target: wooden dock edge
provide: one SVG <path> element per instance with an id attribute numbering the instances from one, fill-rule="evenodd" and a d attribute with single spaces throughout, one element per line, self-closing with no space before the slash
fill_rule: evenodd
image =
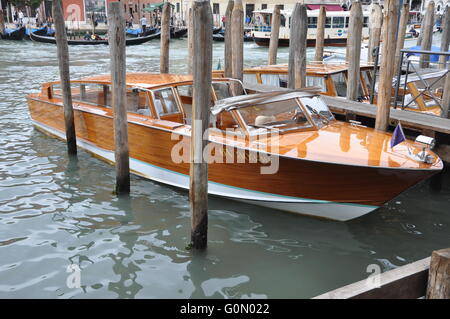
<path id="1" fill-rule="evenodd" d="M 377 275 L 379 278 L 380 288 L 373 287 L 367 279 L 342 287 L 312 298 L 313 299 L 415 299 L 424 297 L 426 293 L 430 263 L 430 256 L 423 259 L 394 269 Z"/>

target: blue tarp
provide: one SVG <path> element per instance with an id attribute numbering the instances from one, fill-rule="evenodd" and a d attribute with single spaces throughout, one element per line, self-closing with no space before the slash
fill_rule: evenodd
<path id="1" fill-rule="evenodd" d="M 439 55 L 430 55 L 430 62 L 438 62 L 439 60 Z M 409 48 L 407 49 L 409 50 L 422 50 L 421 46 L 414 46 Z M 441 52 L 440 48 L 436 46 L 432 46 L 431 51 L 436 52 Z M 419 56 L 421 55 L 417 53 L 408 53 L 406 54 L 408 57 L 412 55 Z M 447 58 L 448 60 L 448 57 Z"/>

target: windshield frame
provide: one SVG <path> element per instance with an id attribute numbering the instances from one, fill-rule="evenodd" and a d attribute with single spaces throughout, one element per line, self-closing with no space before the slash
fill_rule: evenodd
<path id="1" fill-rule="evenodd" d="M 285 101 L 291 100 L 295 101 L 297 106 L 304 115 L 306 119 L 310 125 L 306 127 L 292 127 L 283 129 L 279 128 L 275 128 L 267 127 L 268 128 L 260 127 L 255 127 L 247 123 L 240 111 L 243 108 L 238 108 L 230 110 L 231 113 L 234 114 L 235 118 L 241 127 L 245 132 L 249 136 L 253 136 L 262 134 L 266 134 L 270 131 L 276 131 L 280 134 L 284 134 L 289 133 L 301 131 L 312 131 L 320 129 L 312 118 L 309 111 L 308 112 L 300 101 L 298 97 L 295 98 L 287 99 Z"/>

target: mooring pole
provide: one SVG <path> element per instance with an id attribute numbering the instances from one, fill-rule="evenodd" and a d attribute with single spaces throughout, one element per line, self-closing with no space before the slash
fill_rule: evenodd
<path id="1" fill-rule="evenodd" d="M 244 30 L 243 9 L 242 0 L 235 0 L 232 13 L 231 25 L 232 51 L 232 77 L 241 81 L 243 80 L 243 44 Z M 243 93 L 241 86 L 234 84 L 233 89 L 234 95 L 240 95 Z"/>
<path id="2" fill-rule="evenodd" d="M 188 74 L 192 74 L 193 62 L 193 39 L 194 41 L 193 28 L 192 9 L 192 5 L 188 10 Z"/>
<path id="3" fill-rule="evenodd" d="M 162 9 L 161 22 L 161 30 L 160 39 L 161 43 L 160 50 L 160 73 L 169 73 L 169 51 L 170 29 L 170 11 L 171 11 L 169 2 L 165 2 Z"/>
<path id="4" fill-rule="evenodd" d="M 234 0 L 229 0 L 228 3 L 225 14 L 225 21 L 224 28 L 225 26 L 224 43 L 224 76 L 228 78 L 232 78 L 232 61 L 233 57 L 232 41 L 232 13 L 234 5 Z"/>
<path id="5" fill-rule="evenodd" d="M 375 129 L 379 130 L 386 131 L 388 126 L 391 102 L 392 88 L 392 80 L 395 72 L 394 68 L 395 60 L 395 50 L 397 33 L 399 4 L 397 0 L 386 0 L 384 7 L 384 31 L 380 71 L 380 78 L 378 87 L 377 110 Z"/>
<path id="6" fill-rule="evenodd" d="M 431 258 L 428 280 L 426 298 L 429 299 L 450 299 L 450 249 L 442 249 L 437 251 L 433 251 Z"/>
<path id="7" fill-rule="evenodd" d="M 307 15 L 306 6 L 297 2 L 291 17 L 290 41 L 289 52 L 288 75 L 288 85 L 290 89 L 306 87 L 306 57 L 307 35 Z"/>
<path id="8" fill-rule="evenodd" d="M 191 140 L 190 186 L 191 224 L 191 243 L 193 248 L 198 249 L 204 249 L 207 245 L 208 209 L 208 166 L 207 159 L 203 159 L 203 151 L 207 145 L 208 140 L 203 138 L 209 127 L 210 107 L 211 102 L 212 60 L 212 34 L 213 20 L 211 8 L 209 1 L 205 0 L 194 0 L 193 6 L 194 34 L 195 32 L 194 45 L 193 74 L 193 120 Z"/>
<path id="9" fill-rule="evenodd" d="M 428 4 L 426 13 L 424 19 L 423 23 L 423 27 L 421 31 L 423 34 L 421 45 L 421 50 L 430 51 L 432 46 L 432 40 L 434 21 L 434 16 L 435 6 L 434 1 L 430 1 Z M 430 55 L 426 54 L 421 54 L 420 59 L 420 68 L 429 68 Z"/>
<path id="10" fill-rule="evenodd" d="M 0 34 L 4 34 L 5 28 L 5 22 L 3 9 L 0 9 Z"/>
<path id="11" fill-rule="evenodd" d="M 405 2 L 402 6 L 401 11 L 401 15 L 399 25 L 397 41 L 396 47 L 395 62 L 394 70 L 397 72 L 397 71 L 400 66 L 400 50 L 404 48 L 404 43 L 406 32 L 407 25 L 409 17 L 409 4 Z"/>
<path id="12" fill-rule="evenodd" d="M 69 52 L 68 49 L 67 37 L 65 27 L 64 16 L 63 14 L 61 0 L 53 0 L 52 5 L 53 16 L 55 27 L 55 35 L 56 41 L 61 87 L 63 97 L 64 113 L 66 136 L 68 150 L 68 154 L 73 155 L 77 153 L 76 136 L 74 120 L 74 115 L 70 82 Z"/>
<path id="13" fill-rule="evenodd" d="M 379 4 L 372 4 L 371 19 L 370 30 L 369 34 L 368 57 L 368 63 L 374 63 L 374 58 L 373 51 L 375 48 L 380 46 L 381 32 L 383 21 L 383 13 L 381 8 Z"/>
<path id="14" fill-rule="evenodd" d="M 449 48 L 450 40 L 450 10 L 448 6 L 446 6 L 445 11 L 441 25 L 442 30 L 443 28 L 441 39 L 441 44 L 440 51 L 443 52 L 447 52 Z M 439 66 L 441 69 L 445 69 L 447 65 L 447 56 L 441 55 L 439 58 Z"/>
<path id="15" fill-rule="evenodd" d="M 348 74 L 346 98 L 350 100 L 356 101 L 358 97 L 358 90 L 360 79 L 360 64 L 361 48 L 362 38 L 363 16 L 362 8 L 361 4 L 358 0 L 357 2 L 353 2 L 350 13 L 349 25 L 347 39 L 348 55 L 347 59 L 348 65 Z"/>
<path id="16" fill-rule="evenodd" d="M 278 49 L 279 35 L 281 20 L 281 5 L 276 5 L 275 4 L 274 9 L 272 16 L 271 27 L 271 33 L 269 46 L 268 59 L 268 65 L 275 65 L 277 62 L 277 53 Z"/>
<path id="17" fill-rule="evenodd" d="M 114 123 L 115 153 L 116 171 L 116 194 L 123 195 L 129 194 L 130 190 L 129 153 L 126 96 L 126 60 L 125 37 L 125 21 L 123 8 L 121 2 L 111 2 L 108 6 L 108 26 L 111 66 L 112 100 Z"/>
<path id="18" fill-rule="evenodd" d="M 325 6 L 321 5 L 320 8 L 319 14 L 317 22 L 317 32 L 316 36 L 315 53 L 314 61 L 323 61 L 324 51 L 325 30 L 326 18 L 326 10 Z"/>

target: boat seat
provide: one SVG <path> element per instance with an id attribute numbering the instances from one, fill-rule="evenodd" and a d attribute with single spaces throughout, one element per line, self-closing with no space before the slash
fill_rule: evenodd
<path id="1" fill-rule="evenodd" d="M 254 124 L 258 126 L 261 126 L 267 123 L 275 122 L 276 121 L 276 117 L 274 116 L 266 116 L 260 115 L 255 118 L 255 122 Z"/>

